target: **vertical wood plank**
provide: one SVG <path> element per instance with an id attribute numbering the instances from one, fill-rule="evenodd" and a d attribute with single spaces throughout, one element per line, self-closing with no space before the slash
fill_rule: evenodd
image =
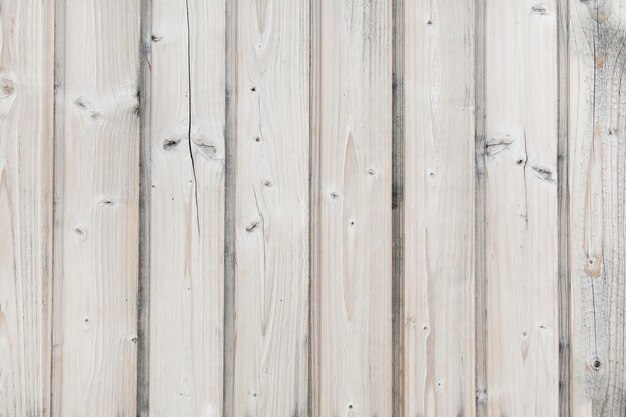
<path id="1" fill-rule="evenodd" d="M 405 89 L 404 150 L 405 165 L 404 212 L 405 223 L 404 232 L 404 330 L 405 334 L 404 359 L 405 416 L 473 416 L 475 407 L 474 316 L 474 157 L 474 1 L 443 0 L 435 2 L 405 1 L 405 53 L 404 85 Z"/>
<path id="2" fill-rule="evenodd" d="M 0 417 L 49 417 L 50 381 L 50 335 L 52 219 L 53 60 L 54 42 L 54 2 L 4 0 L 0 4 Z"/>
<path id="3" fill-rule="evenodd" d="M 237 2 L 237 70 L 236 112 L 237 130 L 235 188 L 235 335 L 233 416 L 307 416 L 308 372 L 309 209 L 309 5 L 309 1 L 257 0 L 252 2 Z"/>
<path id="4" fill-rule="evenodd" d="M 104 2 L 75 0 L 65 0 L 57 2 L 57 70 L 55 192 L 55 226 L 54 351 L 53 414 L 57 416 L 131 416 L 136 414 L 136 366 L 137 318 L 139 144 L 138 93 L 140 12 L 140 1 L 113 0 Z"/>
<path id="5" fill-rule="evenodd" d="M 570 96 L 569 190 L 570 194 L 570 265 L 572 293 L 571 315 L 572 365 L 572 417 L 623 416 L 626 409 L 625 319 L 624 312 L 626 301 L 624 270 L 626 266 L 626 222 L 624 217 L 626 176 L 626 123 L 623 116 L 625 105 L 622 97 L 625 87 L 622 82 L 626 58 L 623 52 L 626 36 L 624 25 L 626 18 L 626 1 L 599 1 L 589 2 L 571 1 L 569 86 Z"/>
<path id="6" fill-rule="evenodd" d="M 225 53 L 225 5 L 223 0 L 198 1 L 194 0 L 154 0 L 152 4 L 150 53 L 148 61 L 150 82 L 150 117 L 148 138 L 150 150 L 150 282 L 149 415 L 222 416 L 223 334 L 224 201 Z"/>
<path id="7" fill-rule="evenodd" d="M 487 0 L 485 4 L 485 78 L 486 82 L 485 105 L 486 116 L 485 135 L 485 180 L 487 316 L 487 358 L 488 414 L 493 416 L 534 415 L 558 415 L 559 388 L 558 321 L 557 128 L 558 124 L 557 9 L 556 1 L 530 2 Z"/>
<path id="8" fill-rule="evenodd" d="M 318 0 L 319 22 L 313 33 L 320 37 L 319 50 L 314 51 L 313 60 L 318 69 L 320 79 L 315 98 L 320 112 L 313 131 L 320 131 L 315 154 L 317 198 L 316 202 L 314 267 L 315 317 L 314 336 L 316 377 L 313 395 L 316 416 L 391 416 L 392 409 L 392 204 L 392 1 L 344 1 Z"/>

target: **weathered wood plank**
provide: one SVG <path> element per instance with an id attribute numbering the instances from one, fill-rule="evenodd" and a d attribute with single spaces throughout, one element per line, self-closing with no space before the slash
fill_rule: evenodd
<path id="1" fill-rule="evenodd" d="M 318 25 L 312 32 L 321 38 L 312 54 L 319 81 L 314 98 L 318 113 L 313 131 L 317 133 L 313 163 L 316 168 L 315 236 L 313 287 L 315 324 L 313 328 L 315 378 L 313 392 L 316 416 L 391 416 L 392 409 L 392 204 L 392 1 L 346 1 L 320 0 L 315 3 L 319 10 Z"/>
<path id="2" fill-rule="evenodd" d="M 530 2 L 487 0 L 485 4 L 485 145 L 485 172 L 487 344 L 487 377 L 488 415 L 496 416 L 535 415 L 558 415 L 559 394 L 558 313 L 557 130 L 558 123 L 557 12 L 556 1 Z"/>
<path id="3" fill-rule="evenodd" d="M 569 86 L 570 94 L 569 190 L 570 194 L 570 266 L 572 293 L 571 316 L 572 368 L 572 417 L 623 416 L 626 411 L 625 311 L 626 225 L 624 213 L 626 205 L 626 123 L 623 116 L 626 107 L 622 95 L 626 87 L 622 82 L 626 58 L 623 52 L 626 39 L 624 24 L 626 17 L 626 1 L 599 1 L 588 2 L 571 1 Z"/>
<path id="4" fill-rule="evenodd" d="M 114 0 L 103 2 L 75 0 L 64 0 L 57 3 L 57 69 L 55 193 L 54 300 L 54 372 L 52 406 L 54 416 L 133 416 L 136 412 L 136 373 L 138 242 L 139 131 L 138 86 L 139 62 L 140 7 L 139 1 Z"/>
<path id="5" fill-rule="evenodd" d="M 287 417 L 307 415 L 308 373 L 309 208 L 309 1 L 257 0 L 251 2 L 239 1 L 237 9 L 236 155 L 235 194 L 235 325 L 233 416 Z"/>
<path id="6" fill-rule="evenodd" d="M 475 407 L 474 316 L 474 158 L 474 1 L 443 0 L 436 2 L 405 1 L 404 74 L 404 176 L 404 327 L 404 416 L 473 416 Z"/>
<path id="7" fill-rule="evenodd" d="M 224 80 L 225 13 L 223 0 L 200 1 L 194 0 L 154 0 L 152 4 L 150 53 L 147 61 L 150 84 L 150 111 L 149 132 L 146 136 L 150 150 L 150 242 L 149 415 L 222 416 L 223 326 L 224 158 L 225 91 Z"/>
<path id="8" fill-rule="evenodd" d="M 50 335 L 52 220 L 52 180 L 53 94 L 54 10 L 52 1 L 0 1 L 0 417 L 49 417 L 50 381 Z"/>

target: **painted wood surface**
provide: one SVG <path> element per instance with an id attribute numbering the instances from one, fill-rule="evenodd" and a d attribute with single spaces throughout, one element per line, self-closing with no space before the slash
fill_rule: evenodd
<path id="1" fill-rule="evenodd" d="M 2 1 L 0 5 L 0 298 L 0 417 L 49 416 L 50 384 L 51 289 L 52 243 L 53 92 L 54 10 L 51 3 L 32 1 Z"/>
<path id="2" fill-rule="evenodd" d="M 557 179 L 558 110 L 557 9 L 555 0 L 531 5 L 525 2 L 486 0 L 484 4 L 485 22 L 484 31 L 485 126 L 484 149 L 485 181 L 485 220 L 481 226 L 485 229 L 486 329 L 486 374 L 488 415 L 558 415 L 559 393 L 558 248 Z"/>
<path id="3" fill-rule="evenodd" d="M 622 51 L 626 38 L 623 26 L 626 18 L 626 1 L 607 2 L 601 1 L 590 3 L 572 2 L 569 47 L 570 63 L 569 172 L 570 214 L 571 328 L 572 356 L 572 417 L 621 416 L 626 408 L 626 388 L 624 330 L 624 308 L 626 301 L 624 293 L 625 239 L 624 209 L 626 202 L 624 195 L 625 131 L 622 80 L 626 61 Z"/>
<path id="4" fill-rule="evenodd" d="M 223 60 L 213 58 L 224 56 L 225 20 L 224 0 L 200 1 L 152 1 L 150 34 L 144 39 L 148 53 L 143 64 L 149 86 L 146 107 L 147 129 L 144 133 L 145 146 L 149 148 L 148 200 L 144 207 L 148 212 L 149 266 L 143 279 L 149 280 L 149 325 L 147 349 L 148 371 L 145 377 L 148 387 L 147 407 L 149 415 L 222 416 L 223 324 L 224 165 L 225 83 Z"/>
<path id="5" fill-rule="evenodd" d="M 622 96 L 626 11 L 624 0 L 431 0 L 205 0 L 58 0 L 50 2 L 0 0 L 0 417 L 167 417 L 343 417 L 500 417 L 533 416 L 588 417 L 623 416 L 626 409 L 624 286 L 625 127 Z"/>
<path id="6" fill-rule="evenodd" d="M 314 360 L 317 375 L 313 395 L 316 416 L 346 415 L 361 416 L 391 416 L 392 404 L 392 279 L 391 243 L 392 231 L 391 195 L 392 177 L 392 19 L 390 1 L 368 2 L 351 1 L 343 2 L 322 0 L 317 3 L 320 9 L 315 32 L 320 38 L 314 57 L 318 66 L 319 84 L 314 94 L 319 110 L 314 129 L 319 131 L 316 154 L 312 157 L 318 171 L 313 180 L 318 190 L 315 212 L 316 249 L 314 255 L 315 324 L 313 328 Z"/>
<path id="7" fill-rule="evenodd" d="M 139 82 L 140 6 L 138 2 L 116 0 L 104 2 L 66 0 L 57 2 L 56 62 L 55 187 L 53 330 L 53 355 L 52 412 L 53 416 L 130 416 L 136 414 L 136 382 L 138 257 L 139 125 Z"/>

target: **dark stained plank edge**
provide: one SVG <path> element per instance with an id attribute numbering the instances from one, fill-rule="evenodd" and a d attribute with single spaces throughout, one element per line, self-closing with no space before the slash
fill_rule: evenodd
<path id="1" fill-rule="evenodd" d="M 149 383 L 150 379 L 149 370 L 150 366 L 149 349 L 150 345 L 149 336 L 150 268 L 150 213 L 151 209 L 150 196 L 151 183 L 150 179 L 151 161 L 150 126 L 151 117 L 150 104 L 150 60 L 151 52 L 152 0 L 141 0 L 140 46 L 140 57 L 141 61 L 139 79 L 140 129 L 140 164 L 139 187 L 139 248 L 138 297 L 137 301 L 138 317 L 137 334 L 138 338 L 137 365 L 137 417 L 146 417 L 150 416 L 149 407 Z"/>
<path id="2" fill-rule="evenodd" d="M 64 106 L 65 90 L 64 84 L 65 78 L 65 37 L 66 7 L 65 0 L 55 0 L 54 11 L 55 16 L 54 33 L 54 110 L 53 133 L 54 138 L 53 151 L 53 196 L 52 259 L 51 263 L 52 277 L 52 283 L 50 298 L 52 323 L 51 328 L 51 341 L 50 384 L 51 394 L 49 400 L 50 417 L 60 417 L 58 402 L 54 402 L 54 393 L 62 387 L 58 377 L 59 362 L 57 356 L 59 353 L 59 341 L 55 339 L 61 332 L 62 324 L 60 320 L 55 320 L 60 314 L 62 282 L 59 278 L 62 271 L 62 262 L 57 262 L 58 254 L 62 254 L 63 246 L 63 236 L 56 233 L 57 229 L 56 225 L 57 221 L 62 221 L 58 205 L 63 197 L 62 178 L 63 156 L 62 144 L 60 138 L 64 136 L 63 110 Z"/>
<path id="3" fill-rule="evenodd" d="M 235 325 L 235 298 L 236 294 L 235 277 L 235 198 L 236 170 L 237 128 L 236 124 L 237 94 L 236 88 L 237 76 L 237 0 L 226 0 L 225 5 L 225 127 L 224 135 L 225 145 L 225 176 L 224 249 L 224 323 L 223 328 L 224 334 L 223 341 L 224 347 L 223 358 L 223 412 L 225 417 L 234 417 L 234 371 L 236 330 Z"/>
<path id="4" fill-rule="evenodd" d="M 485 0 L 475 0 L 475 70 L 475 167 L 476 173 L 475 208 L 475 316 L 476 368 L 475 372 L 476 384 L 476 417 L 487 417 L 487 326 L 487 299 L 485 231 L 486 227 L 485 206 L 485 124 L 486 117 L 485 110 Z"/>
<path id="5" fill-rule="evenodd" d="M 316 286 L 312 283 L 317 274 L 315 260 L 318 253 L 318 240 L 317 236 L 318 216 L 318 205 L 319 193 L 317 180 L 319 176 L 319 125 L 318 121 L 319 113 L 319 77 L 320 19 L 320 5 L 318 0 L 309 0 L 309 30 L 310 34 L 309 41 L 309 293 L 308 348 L 308 391 L 307 408 L 309 416 L 317 416 L 318 414 L 315 398 L 319 373 L 317 366 L 317 351 L 315 343 L 319 338 L 316 332 L 317 326 L 317 303 Z"/>
<path id="6" fill-rule="evenodd" d="M 392 54 L 392 185 L 392 320 L 392 379 L 393 417 L 402 417 L 404 413 L 403 387 L 404 383 L 404 334 L 403 330 L 404 302 L 404 208 L 403 200 L 404 194 L 404 78 L 404 0 L 392 0 L 392 12 L 393 26 L 392 41 L 393 45 Z"/>
<path id="7" fill-rule="evenodd" d="M 569 60 L 568 55 L 569 13 L 569 0 L 558 0 L 557 9 L 558 69 L 558 152 L 557 156 L 558 196 L 559 241 L 558 254 L 559 258 L 558 262 L 559 322 L 559 417 L 571 417 L 571 399 L 570 371 L 572 366 L 571 362 L 570 345 L 571 336 L 570 331 L 570 307 L 571 301 L 569 259 L 570 242 L 569 237 L 569 219 L 568 146 L 568 116 L 569 112 L 568 99 Z"/>

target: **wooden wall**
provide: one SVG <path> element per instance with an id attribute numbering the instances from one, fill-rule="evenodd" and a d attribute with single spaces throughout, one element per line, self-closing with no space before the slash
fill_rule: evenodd
<path id="1" fill-rule="evenodd" d="M 626 413 L 626 81 L 626 0 L 0 0 L 0 417 L 623 417 Z"/>

